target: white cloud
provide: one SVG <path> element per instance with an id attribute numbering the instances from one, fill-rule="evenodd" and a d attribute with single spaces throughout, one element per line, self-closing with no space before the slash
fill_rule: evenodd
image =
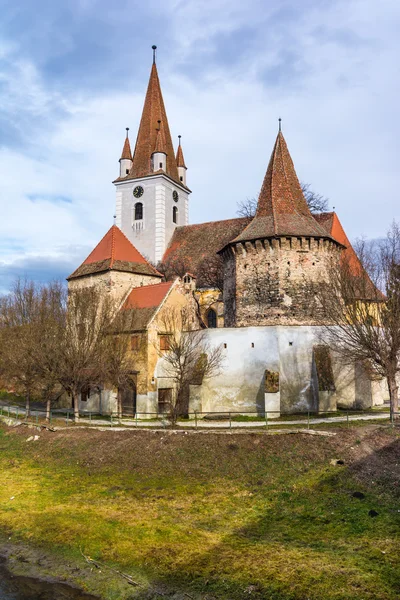
<path id="1" fill-rule="evenodd" d="M 182 134 L 184 152 L 188 168 L 188 185 L 194 190 L 191 199 L 191 220 L 197 222 L 233 217 L 239 200 L 258 194 L 276 135 L 278 115 L 283 117 L 283 127 L 299 176 L 332 201 L 350 237 L 366 234 L 371 237 L 382 236 L 393 217 L 400 218 L 397 195 L 398 183 L 397 163 L 399 131 L 397 108 L 399 85 L 396 73 L 400 42 L 396 34 L 400 19 L 400 5 L 394 1 L 303 2 L 300 9 L 294 2 L 248 2 L 217 0 L 210 2 L 168 0 L 150 5 L 168 29 L 169 46 L 160 49 L 158 64 L 172 135 Z M 3 87 L 0 103 L 3 114 L 26 142 L 17 147 L 12 139 L 3 138 L 0 153 L 0 209 L 3 215 L 3 238 L 10 239 L 10 250 L 2 250 L 2 260 L 9 263 L 33 256 L 65 257 L 73 246 L 93 247 L 111 224 L 115 205 L 112 181 L 118 174 L 118 160 L 127 124 L 135 138 L 147 82 L 132 79 L 139 66 L 127 61 L 125 82 L 111 81 L 107 91 L 65 86 L 69 93 L 57 91 L 32 60 L 13 44 L 0 49 L 0 81 Z M 111 12 L 100 4 L 87 1 L 79 4 L 82 14 L 97 10 L 99 18 Z M 71 204 L 49 201 L 60 196 L 72 199 Z M 72 37 L 63 31 L 64 47 L 73 44 Z M 152 30 L 149 48 L 159 32 Z M 117 23 L 118 13 L 113 9 L 112 17 Z M 228 40 L 226 49 L 220 41 Z"/>

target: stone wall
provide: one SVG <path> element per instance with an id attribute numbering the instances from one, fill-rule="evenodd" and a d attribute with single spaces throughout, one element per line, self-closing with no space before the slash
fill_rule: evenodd
<path id="1" fill-rule="evenodd" d="M 281 238 L 261 241 L 234 244 L 224 252 L 224 283 L 225 327 L 239 327 L 257 325 L 308 325 L 316 324 L 318 307 L 314 297 L 313 284 L 324 280 L 330 263 L 339 257 L 340 248 L 331 241 L 312 238 Z"/>
<path id="2" fill-rule="evenodd" d="M 160 278 L 149 275 L 137 274 L 111 270 L 101 273 L 97 273 L 90 275 L 73 279 L 68 282 L 68 289 L 72 291 L 78 290 L 94 286 L 100 289 L 100 291 L 111 295 L 117 307 L 121 304 L 128 294 L 132 289 L 146 285 L 159 284 Z"/>
<path id="3" fill-rule="evenodd" d="M 224 327 L 224 304 L 222 301 L 222 295 L 220 291 L 216 289 L 201 289 L 195 291 L 195 297 L 198 303 L 200 311 L 200 316 L 204 324 L 207 326 L 207 319 L 209 310 L 212 309 L 216 313 L 217 319 L 217 328 Z"/>

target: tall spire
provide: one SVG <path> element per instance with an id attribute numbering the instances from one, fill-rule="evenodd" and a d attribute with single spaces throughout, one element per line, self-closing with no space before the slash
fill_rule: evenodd
<path id="1" fill-rule="evenodd" d="M 170 132 L 159 80 L 155 59 L 155 49 L 153 46 L 153 61 L 139 129 L 133 156 L 133 163 L 129 175 L 130 178 L 136 178 L 150 175 L 152 172 L 151 155 L 156 151 L 157 138 L 159 129 L 165 144 L 165 153 L 167 156 L 165 173 L 179 183 L 178 172 L 175 159 L 175 155 Z"/>
<path id="2" fill-rule="evenodd" d="M 126 131 L 126 137 L 124 143 L 120 160 L 126 159 L 128 160 L 132 160 L 132 156 L 129 138 L 129 129 L 127 126 Z"/>
<path id="3" fill-rule="evenodd" d="M 248 241 L 263 238 L 281 236 L 309 236 L 334 239 L 327 232 L 313 217 L 307 204 L 281 129 L 281 122 L 279 122 L 279 130 L 258 200 L 258 204 L 255 217 L 238 237 L 234 241 Z"/>

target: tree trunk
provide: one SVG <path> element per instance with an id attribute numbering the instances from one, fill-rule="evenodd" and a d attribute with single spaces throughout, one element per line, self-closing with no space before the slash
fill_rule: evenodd
<path id="1" fill-rule="evenodd" d="M 73 393 L 72 394 L 72 399 L 74 414 L 74 418 L 75 422 L 79 422 L 79 394 L 75 392 Z"/>
<path id="2" fill-rule="evenodd" d="M 30 414 L 30 391 L 27 391 L 26 394 L 26 413 L 25 417 L 28 418 L 29 418 Z"/>
<path id="3" fill-rule="evenodd" d="M 118 419 L 121 420 L 122 418 L 122 396 L 121 389 L 119 388 L 117 388 L 117 407 Z"/>
<path id="4" fill-rule="evenodd" d="M 396 379 L 396 374 L 392 375 L 388 375 L 387 380 L 389 389 L 390 401 L 390 412 L 391 418 L 399 418 L 400 415 L 398 414 L 399 410 L 398 401 L 398 396 L 399 388 Z"/>
<path id="5" fill-rule="evenodd" d="M 51 403 L 51 398 L 49 397 L 47 398 L 46 407 L 46 422 L 50 423 L 50 419 Z"/>

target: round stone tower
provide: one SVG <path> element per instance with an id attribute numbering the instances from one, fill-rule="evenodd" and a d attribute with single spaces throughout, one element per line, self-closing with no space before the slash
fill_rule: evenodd
<path id="1" fill-rule="evenodd" d="M 315 300 L 315 285 L 326 279 L 330 265 L 339 258 L 343 246 L 332 237 L 316 220 L 311 213 L 298 180 L 283 134 L 279 131 L 260 193 L 255 217 L 239 236 L 221 250 L 224 263 L 224 297 L 225 327 L 272 325 L 312 325 L 317 323 L 318 306 Z"/>

